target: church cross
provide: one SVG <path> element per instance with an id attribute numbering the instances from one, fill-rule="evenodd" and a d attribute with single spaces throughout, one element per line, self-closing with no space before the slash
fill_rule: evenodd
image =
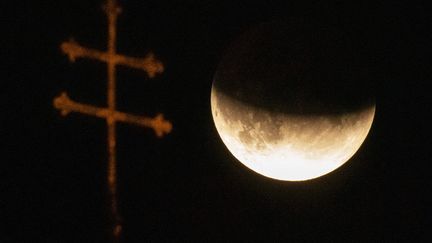
<path id="1" fill-rule="evenodd" d="M 118 242 L 122 228 L 120 215 L 118 211 L 117 198 L 117 172 L 116 149 L 116 122 L 123 122 L 141 126 L 153 129 L 157 137 L 161 138 L 166 134 L 170 133 L 172 129 L 172 125 L 169 121 L 165 120 L 161 113 L 152 118 L 151 117 L 139 116 L 122 112 L 116 110 L 116 66 L 120 65 L 145 71 L 150 78 L 155 77 L 157 73 L 162 73 L 164 69 L 163 64 L 150 53 L 143 58 L 130 57 L 118 54 L 116 51 L 116 26 L 117 18 L 121 11 L 115 0 L 107 0 L 104 8 L 108 21 L 108 40 L 107 51 L 101 51 L 84 47 L 72 40 L 64 42 L 59 46 L 62 52 L 67 55 L 72 62 L 79 58 L 86 58 L 98 60 L 107 64 L 107 107 L 98 107 L 77 102 L 70 99 L 65 91 L 53 99 L 53 104 L 56 109 L 60 110 L 61 114 L 65 116 L 71 112 L 75 112 L 105 119 L 107 123 L 107 141 L 108 159 L 107 176 L 110 199 L 110 208 L 113 222 L 112 231 L 114 237 L 114 241 Z"/>

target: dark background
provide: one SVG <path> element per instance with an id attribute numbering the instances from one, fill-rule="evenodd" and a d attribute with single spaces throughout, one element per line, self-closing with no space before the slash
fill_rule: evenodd
<path id="1" fill-rule="evenodd" d="M 263 1 L 120 1 L 124 11 L 120 16 L 118 26 L 118 51 L 126 55 L 143 56 L 151 49 L 164 63 L 167 71 L 151 80 L 141 71 L 119 68 L 117 83 L 118 108 L 123 111 L 152 116 L 161 111 L 174 125 L 174 131 L 163 139 L 157 139 L 150 130 L 123 124 L 118 125 L 118 160 L 120 208 L 124 221 L 124 242 L 169 241 L 338 241 L 409 241 L 429 238 L 430 218 L 430 138 L 427 118 L 430 114 L 429 94 L 431 39 L 430 13 L 425 4 L 387 2 L 357 3 L 342 1 L 318 1 L 306 4 Z M 79 60 L 72 65 L 59 49 L 59 44 L 72 37 L 81 44 L 98 49 L 106 48 L 106 20 L 99 0 L 87 1 L 24 1 L 3 3 L 2 57 L 1 120 L 2 155 L 0 173 L 0 242 L 105 242 L 109 237 L 109 218 L 106 191 L 106 127 L 103 120 L 78 114 L 61 117 L 52 105 L 52 99 L 62 91 L 67 91 L 71 99 L 104 107 L 106 96 L 106 69 L 103 64 L 90 60 Z M 372 128 L 364 144 L 350 161 L 332 173 L 314 180 L 302 182 L 282 182 L 263 177 L 246 168 L 233 157 L 222 143 L 213 124 L 210 108 L 210 94 L 212 78 L 224 50 L 233 39 L 249 28 L 263 21 L 286 16 L 331 20 L 352 31 L 367 50 L 370 57 L 371 79 L 376 87 L 377 110 Z"/>

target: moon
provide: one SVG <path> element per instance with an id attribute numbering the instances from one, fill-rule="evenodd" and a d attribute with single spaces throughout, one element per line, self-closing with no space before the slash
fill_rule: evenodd
<path id="1" fill-rule="evenodd" d="M 376 106 L 367 75 L 368 64 L 356 51 L 355 44 L 345 39 L 343 31 L 327 23 L 314 23 L 302 21 L 286 21 L 260 24 L 242 35 L 231 44 L 222 58 L 214 77 L 211 93 L 211 110 L 215 126 L 223 142 L 234 157 L 247 167 L 264 176 L 278 180 L 293 181 L 302 181 L 319 177 L 335 170 L 349 160 L 358 150 L 368 135 L 373 122 Z"/>

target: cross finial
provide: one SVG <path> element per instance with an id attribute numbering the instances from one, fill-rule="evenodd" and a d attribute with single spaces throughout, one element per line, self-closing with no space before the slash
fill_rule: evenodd
<path id="1" fill-rule="evenodd" d="M 108 16 L 113 15 L 117 16 L 121 13 L 122 9 L 121 8 L 118 4 L 116 0 L 106 0 L 108 1 L 104 4 L 102 6 L 103 9 Z"/>

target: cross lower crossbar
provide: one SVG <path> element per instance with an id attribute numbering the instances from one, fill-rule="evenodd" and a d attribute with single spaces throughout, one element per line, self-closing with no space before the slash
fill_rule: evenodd
<path id="1" fill-rule="evenodd" d="M 139 116 L 117 111 L 113 111 L 113 112 L 106 108 L 102 108 L 94 106 L 73 101 L 68 97 L 67 93 L 63 92 L 58 96 L 54 99 L 53 104 L 55 108 L 60 110 L 61 114 L 65 116 L 71 112 L 76 112 L 105 119 L 112 119 L 116 121 L 133 124 L 153 129 L 157 137 L 161 138 L 166 134 L 170 133 L 172 129 L 172 125 L 169 121 L 165 120 L 162 114 L 158 114 L 153 118 L 143 116 Z"/>

